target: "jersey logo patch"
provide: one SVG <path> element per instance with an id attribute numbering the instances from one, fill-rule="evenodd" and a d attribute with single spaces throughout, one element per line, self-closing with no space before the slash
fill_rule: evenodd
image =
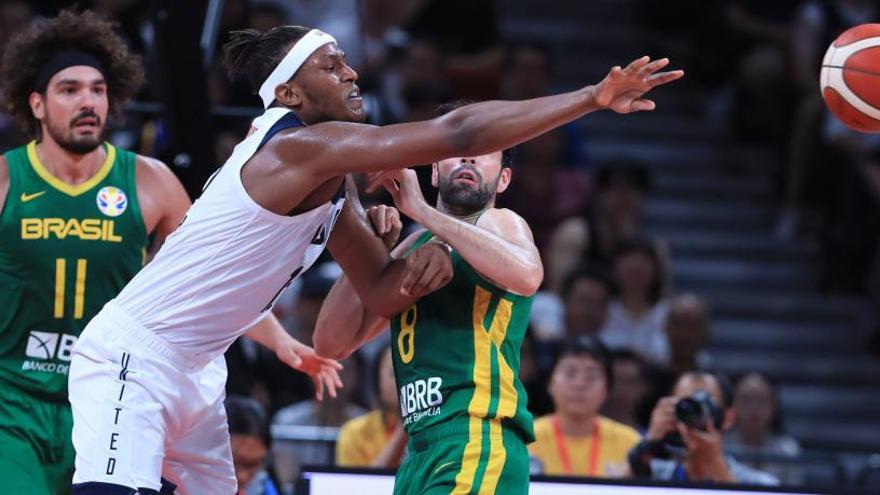
<path id="1" fill-rule="evenodd" d="M 25 354 L 29 357 L 47 360 L 53 358 L 56 350 L 59 334 L 53 333 L 32 331 L 28 340 Z"/>
<path id="2" fill-rule="evenodd" d="M 99 210 L 108 217 L 116 217 L 122 214 L 126 210 L 128 202 L 126 194 L 119 188 L 111 186 L 107 186 L 99 190 L 96 200 Z"/>
<path id="3" fill-rule="evenodd" d="M 21 202 L 28 202 L 41 196 L 47 192 L 48 191 L 39 191 L 41 192 L 31 193 L 33 194 L 22 193 L 20 197 Z"/>

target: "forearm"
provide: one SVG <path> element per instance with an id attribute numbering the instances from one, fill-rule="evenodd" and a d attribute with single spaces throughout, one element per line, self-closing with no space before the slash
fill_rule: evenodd
<path id="1" fill-rule="evenodd" d="M 485 229 L 444 214 L 433 208 L 425 207 L 419 215 L 419 222 L 451 246 L 479 273 L 504 288 L 522 295 L 531 295 L 536 291 L 543 277 L 543 268 L 536 252 L 513 243 Z"/>
<path id="2" fill-rule="evenodd" d="M 368 313 L 356 292 L 347 277 L 343 275 L 333 286 L 325 299 L 318 318 L 314 335 L 314 344 L 316 352 L 322 356 L 335 359 L 342 359 L 348 356 L 365 342 L 373 337 L 384 327 L 387 320 Z"/>
<path id="3" fill-rule="evenodd" d="M 449 121 L 451 127 L 456 130 L 455 156 L 476 156 L 515 146 L 594 111 L 602 109 L 593 99 L 593 86 L 588 86 L 576 91 L 520 101 L 488 101 L 462 107 L 440 118 Z"/>
<path id="4" fill-rule="evenodd" d="M 332 254 L 344 272 L 349 294 L 354 293 L 367 312 L 382 317 L 389 317 L 398 313 L 414 302 L 415 298 L 404 294 L 400 290 L 406 271 L 406 260 L 394 260 L 388 255 L 382 260 L 369 256 L 356 245 L 352 243 L 334 250 Z M 350 304 L 350 300 L 341 299 L 340 304 Z"/>
<path id="5" fill-rule="evenodd" d="M 246 331 L 245 335 L 258 343 L 271 350 L 276 352 L 278 344 L 289 339 L 294 339 L 286 331 L 275 316 L 271 313 L 257 322 Z"/>

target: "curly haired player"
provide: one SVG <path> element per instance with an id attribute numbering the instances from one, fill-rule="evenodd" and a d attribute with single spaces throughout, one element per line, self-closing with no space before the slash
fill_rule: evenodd
<path id="1" fill-rule="evenodd" d="M 5 108 L 33 141 L 0 157 L 0 331 L 0 473 L 7 493 L 52 494 L 69 492 L 75 456 L 70 440 L 72 419 L 67 397 L 67 378 L 72 347 L 89 320 L 128 282 L 143 265 L 151 233 L 159 244 L 177 225 L 191 202 L 172 172 L 161 162 L 123 150 L 102 140 L 106 122 L 138 89 L 145 78 L 140 63 L 113 32 L 113 25 L 92 13 L 67 11 L 20 34 L 6 46 L 0 74 Z"/>

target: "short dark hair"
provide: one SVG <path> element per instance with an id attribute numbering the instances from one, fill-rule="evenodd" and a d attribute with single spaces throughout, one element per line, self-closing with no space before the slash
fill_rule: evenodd
<path id="1" fill-rule="evenodd" d="M 649 363 L 642 355 L 635 351 L 630 349 L 616 349 L 611 351 L 612 366 L 615 362 L 622 361 L 632 361 L 636 363 L 638 367 L 640 376 L 647 381 L 648 373 Z"/>
<path id="2" fill-rule="evenodd" d="M 716 371 L 694 370 L 682 372 L 675 382 L 675 386 L 680 381 L 686 377 L 693 377 L 701 379 L 710 378 L 714 379 L 718 385 L 720 390 L 723 403 L 719 405 L 725 410 L 732 407 L 734 395 L 733 388 L 731 381 L 725 374 Z"/>
<path id="3" fill-rule="evenodd" d="M 444 115 L 465 106 L 476 103 L 478 101 L 461 99 L 439 105 L 437 109 L 437 116 Z M 503 168 L 513 168 L 515 161 L 515 148 L 509 148 L 502 151 L 502 157 L 501 164 Z"/>
<path id="4" fill-rule="evenodd" d="M 225 400 L 224 404 L 226 411 L 230 435 L 238 435 L 255 436 L 261 438 L 268 448 L 270 444 L 270 436 L 266 412 L 262 406 L 255 400 L 249 397 L 235 395 L 231 395 Z"/>
<path id="5" fill-rule="evenodd" d="M 106 83 L 110 115 L 116 117 L 121 115 L 122 106 L 138 92 L 145 79 L 140 57 L 130 53 L 125 43 L 114 31 L 116 24 L 93 12 L 70 9 L 61 11 L 56 17 L 34 24 L 11 40 L 5 48 L 0 69 L 0 79 L 3 83 L 2 96 L 4 109 L 11 115 L 18 126 L 28 135 L 36 137 L 40 130 L 40 125 L 33 115 L 28 101 L 30 94 L 37 90 L 37 79 L 42 69 L 54 57 L 62 52 L 74 50 L 84 52 L 94 56 L 101 63 Z"/>
<path id="6" fill-rule="evenodd" d="M 650 258 L 655 268 L 655 278 L 651 285 L 649 292 L 649 296 L 651 304 L 655 304 L 662 298 L 665 275 L 663 263 L 661 261 L 659 253 L 653 239 L 646 237 L 636 236 L 621 240 L 617 243 L 612 252 L 612 265 L 616 263 L 621 257 L 635 253 L 643 254 Z M 619 287 L 617 287 L 617 292 L 619 292 Z"/>
<path id="7" fill-rule="evenodd" d="M 611 353 L 602 341 L 591 335 L 578 335 L 565 338 L 555 350 L 553 369 L 566 357 L 588 356 L 598 362 L 602 367 L 605 373 L 607 390 L 610 390 L 613 384 L 613 373 Z"/>
<path id="8" fill-rule="evenodd" d="M 224 64 L 227 69 L 230 79 L 234 80 L 243 76 L 247 78 L 251 85 L 253 93 L 256 94 L 266 79 L 285 56 L 293 45 L 309 32 L 311 28 L 299 26 L 280 26 L 264 32 L 253 29 L 238 30 L 230 32 L 230 40 L 223 46 Z"/>
<path id="9" fill-rule="evenodd" d="M 561 295 L 564 301 L 569 295 L 574 288 L 575 284 L 580 280 L 585 279 L 593 280 L 603 286 L 609 294 L 609 296 L 615 292 L 614 282 L 608 273 L 600 266 L 588 264 L 579 266 L 564 277 L 563 281 Z"/>

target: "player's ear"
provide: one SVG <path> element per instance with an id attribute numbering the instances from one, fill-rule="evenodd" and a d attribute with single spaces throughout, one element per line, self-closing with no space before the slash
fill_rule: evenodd
<path id="1" fill-rule="evenodd" d="M 301 108 L 303 101 L 301 88 L 290 82 L 289 82 L 276 86 L 275 91 L 276 100 L 282 105 L 289 108 Z"/>
<path id="2" fill-rule="evenodd" d="M 433 187 L 438 187 L 439 183 L 439 181 L 438 162 L 437 164 L 436 162 L 432 164 L 431 183 Z"/>
<path id="3" fill-rule="evenodd" d="M 502 167 L 498 183 L 496 190 L 496 193 L 503 193 L 508 187 L 510 183 L 512 171 L 509 167 Z"/>
<path id="4" fill-rule="evenodd" d="M 42 121 L 45 117 L 46 113 L 45 106 L 45 102 L 43 96 L 39 93 L 35 91 L 30 94 L 28 100 L 33 116 L 37 119 Z"/>

